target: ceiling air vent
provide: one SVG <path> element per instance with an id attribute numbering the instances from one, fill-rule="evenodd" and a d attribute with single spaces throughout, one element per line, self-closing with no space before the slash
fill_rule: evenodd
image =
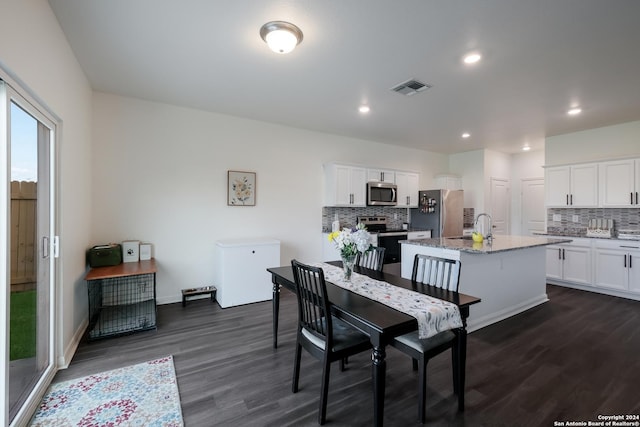
<path id="1" fill-rule="evenodd" d="M 407 81 L 397 85 L 391 88 L 391 90 L 396 92 L 407 96 L 411 96 L 428 89 L 433 86 L 418 81 L 413 79 Z"/>

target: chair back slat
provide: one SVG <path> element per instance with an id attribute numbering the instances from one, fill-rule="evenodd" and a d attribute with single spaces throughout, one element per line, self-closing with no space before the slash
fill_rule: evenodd
<path id="1" fill-rule="evenodd" d="M 298 301 L 299 315 L 299 325 L 318 338 L 330 344 L 331 338 L 331 330 L 332 326 L 329 302 L 327 296 L 326 284 L 322 268 L 309 266 L 301 263 L 295 260 L 291 260 L 296 286 L 296 292 Z"/>
<path id="2" fill-rule="evenodd" d="M 460 261 L 419 254 L 415 255 L 412 276 L 412 281 L 456 292 L 458 291 L 461 265 Z"/>
<path id="3" fill-rule="evenodd" d="M 356 265 L 370 269 L 379 271 L 383 271 L 382 270 L 384 262 L 385 247 L 375 247 L 372 249 L 364 253 L 358 253 L 356 257 Z"/>

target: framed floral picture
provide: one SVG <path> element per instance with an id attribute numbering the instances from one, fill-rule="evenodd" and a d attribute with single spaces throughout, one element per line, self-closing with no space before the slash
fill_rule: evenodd
<path id="1" fill-rule="evenodd" d="M 228 173 L 228 206 L 255 206 L 256 202 L 256 172 L 233 171 L 229 170 Z"/>

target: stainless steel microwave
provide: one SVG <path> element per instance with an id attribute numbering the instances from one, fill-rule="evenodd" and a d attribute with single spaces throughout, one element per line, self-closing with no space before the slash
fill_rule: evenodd
<path id="1" fill-rule="evenodd" d="M 367 205 L 374 206 L 397 206 L 397 186 L 391 183 L 371 181 L 367 183 Z"/>

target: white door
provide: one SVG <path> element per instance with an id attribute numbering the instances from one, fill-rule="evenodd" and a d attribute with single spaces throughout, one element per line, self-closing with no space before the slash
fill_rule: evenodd
<path id="1" fill-rule="evenodd" d="M 590 260 L 591 250 L 590 248 L 578 247 L 568 245 L 563 247 L 563 278 L 567 281 L 589 285 L 591 284 L 591 265 Z"/>
<path id="2" fill-rule="evenodd" d="M 629 281 L 628 285 L 629 291 L 636 293 L 640 293 L 640 251 L 636 250 L 634 251 L 630 251 L 628 261 L 628 273 Z"/>
<path id="3" fill-rule="evenodd" d="M 600 202 L 602 207 L 628 207 L 634 205 L 635 200 L 634 187 L 635 189 L 634 176 L 635 167 L 634 160 L 620 160 L 600 163 L 599 167 L 600 193 Z"/>
<path id="4" fill-rule="evenodd" d="M 508 179 L 496 178 L 491 178 L 491 214 L 493 227 L 492 234 L 497 235 L 504 235 L 509 233 L 510 227 L 510 182 Z"/>
<path id="5" fill-rule="evenodd" d="M 598 164 L 582 164 L 582 165 L 571 166 L 571 191 L 569 200 L 569 204 L 575 207 L 597 207 L 598 203 Z"/>
<path id="6" fill-rule="evenodd" d="M 570 167 L 564 166 L 560 167 L 547 168 L 545 171 L 545 179 L 546 197 L 545 202 L 548 207 L 565 207 L 569 205 L 570 181 Z"/>
<path id="7" fill-rule="evenodd" d="M 545 185 L 544 178 L 532 178 L 530 179 L 523 179 L 521 185 L 521 229 L 523 235 L 531 235 L 535 232 L 545 232 L 545 221 L 546 211 L 544 199 L 545 195 Z"/>
<path id="8" fill-rule="evenodd" d="M 595 264 L 594 271 L 595 275 L 594 286 L 620 290 L 628 290 L 628 280 L 627 253 L 624 251 L 600 248 L 596 248 L 594 256 Z"/>
<path id="9" fill-rule="evenodd" d="M 0 243 L 5 254 L 0 261 L 0 269 L 4 284 L 0 298 L 0 327 L 3 331 L 0 358 L 3 368 L 0 378 L 4 388 L 5 403 L 0 410 L 0 424 L 5 425 L 24 425 L 28 419 L 26 408 L 37 402 L 54 373 L 54 274 L 53 248 L 52 239 L 54 220 L 53 193 L 54 157 L 55 124 L 36 106 L 27 100 L 8 84 L 0 80 L 0 129 L 4 130 L 0 137 L 0 163 L 11 172 L 2 175 L 0 195 L 0 216 L 4 225 L 0 231 Z"/>
<path id="10" fill-rule="evenodd" d="M 546 277 L 549 278 L 561 280 L 563 279 L 563 273 L 562 248 L 558 246 L 546 246 Z"/>

